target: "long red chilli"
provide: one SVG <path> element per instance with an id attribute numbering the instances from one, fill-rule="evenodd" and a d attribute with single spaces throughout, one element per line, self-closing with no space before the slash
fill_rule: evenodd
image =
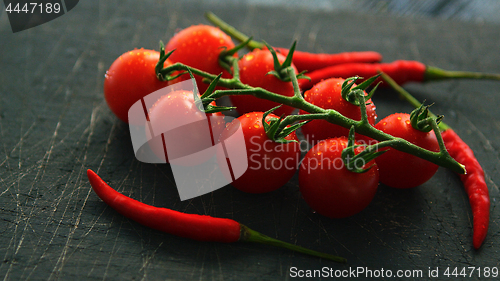
<path id="1" fill-rule="evenodd" d="M 472 149 L 451 129 L 446 129 L 442 134 L 442 138 L 449 153 L 455 160 L 464 165 L 467 171 L 466 175 L 460 175 L 461 180 L 468 195 L 473 217 L 473 245 L 475 249 L 479 249 L 486 237 L 489 225 L 490 205 L 489 191 L 485 181 L 484 171 L 474 155 Z"/>
<path id="2" fill-rule="evenodd" d="M 390 63 L 376 63 L 372 64 L 364 63 L 348 63 L 324 68 L 304 74 L 312 79 L 299 79 L 299 85 L 302 91 L 309 89 L 314 85 L 325 79 L 332 78 L 347 78 L 357 76 L 367 78 L 377 75 L 380 72 L 384 72 L 400 85 L 404 84 L 411 81 L 419 82 L 423 82 L 424 80 L 426 69 L 426 65 L 417 61 L 398 60 Z"/>
<path id="3" fill-rule="evenodd" d="M 294 64 L 299 72 L 306 71 L 311 72 L 311 71 L 334 65 L 349 63 L 374 63 L 382 61 L 382 56 L 380 53 L 372 51 L 356 52 L 347 52 L 332 54 L 303 52 L 295 50 L 292 59 L 293 64 Z M 253 40 L 247 41 L 251 38 L 227 23 L 211 12 L 208 12 L 204 14 L 208 20 L 217 26 L 223 31 L 233 37 L 242 42 L 247 42 L 246 46 L 250 49 L 263 49 L 267 47 L 264 43 Z M 277 51 L 281 52 L 286 57 L 290 49 L 278 47 L 272 47 Z"/>
<path id="4" fill-rule="evenodd" d="M 88 170 L 87 173 L 90 183 L 96 193 L 105 203 L 124 216 L 133 220 L 145 226 L 164 232 L 178 236 L 201 241 L 207 241 L 231 243 L 239 240 L 241 228 L 239 223 L 233 220 L 194 214 L 188 214 L 165 208 L 160 208 L 148 205 L 128 197 L 118 192 L 105 183 L 95 172 Z"/>
<path id="5" fill-rule="evenodd" d="M 350 63 L 377 63 L 382 60 L 382 56 L 380 53 L 372 51 L 352 52 L 332 53 L 334 54 L 324 53 L 313 53 L 294 50 L 292 59 L 293 63 L 299 72 L 305 71 L 312 72 L 312 71 L 336 65 Z M 289 49 L 280 47 L 274 47 L 275 50 L 281 53 L 286 57 L 289 53 Z"/>
<path id="6" fill-rule="evenodd" d="M 489 223 L 489 213 L 490 206 L 489 191 L 485 181 L 484 171 L 476 158 L 471 148 L 444 122 L 440 122 L 439 125 L 443 141 L 448 152 L 456 161 L 463 164 L 467 173 L 459 175 L 469 199 L 469 201 L 473 215 L 473 245 L 475 249 L 479 249 L 483 243 L 487 234 Z M 403 88 L 399 85 L 389 76 L 384 73 L 380 76 L 395 90 L 399 93 L 400 97 L 407 101 L 415 107 L 423 106 L 419 101 Z M 437 117 L 429 111 L 429 116 Z"/>
<path id="7" fill-rule="evenodd" d="M 205 241 L 229 243 L 240 241 L 245 242 L 252 242 L 284 248 L 301 253 L 344 263 L 346 259 L 336 256 L 312 250 L 269 237 L 251 229 L 244 225 L 230 219 L 218 218 L 204 215 L 188 214 L 165 208 L 159 208 L 145 204 L 124 195 L 116 191 L 107 184 L 92 170 L 88 170 L 87 174 L 90 184 L 97 195 L 107 204 L 112 208 L 124 216 L 133 220 L 147 227 L 178 236 L 200 241 Z"/>
<path id="8" fill-rule="evenodd" d="M 367 78 L 374 76 L 381 72 L 385 73 L 393 79 L 399 86 L 409 82 L 424 82 L 451 79 L 479 79 L 500 80 L 500 74 L 463 71 L 450 71 L 427 65 L 417 61 L 407 60 L 398 60 L 390 63 L 348 63 L 324 68 L 309 72 L 304 75 L 311 77 L 311 80 L 305 79 L 299 79 L 299 85 L 302 90 L 307 90 L 317 83 L 325 79 L 332 78 L 347 78 L 357 76 Z"/>

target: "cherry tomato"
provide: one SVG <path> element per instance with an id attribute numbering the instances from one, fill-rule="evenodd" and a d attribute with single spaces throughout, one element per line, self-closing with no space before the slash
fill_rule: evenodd
<path id="1" fill-rule="evenodd" d="M 384 148 L 388 151 L 375 159 L 380 171 L 380 182 L 389 186 L 397 188 L 411 188 L 422 184 L 429 180 L 437 171 L 438 166 L 428 161 L 407 153 L 398 151 L 392 148 Z M 412 127 L 410 120 L 410 115 L 405 113 L 397 113 L 388 116 L 376 124 L 375 128 L 380 130 L 393 136 L 402 138 L 416 145 L 431 151 L 438 152 L 439 146 L 435 135 L 433 131 L 427 132 L 423 132 Z"/>
<path id="2" fill-rule="evenodd" d="M 193 25 L 178 32 L 170 39 L 166 46 L 166 52 L 175 50 L 169 58 L 174 63 L 179 62 L 206 72 L 217 75 L 223 73 L 222 78 L 231 78 L 230 74 L 220 66 L 218 61 L 219 55 L 224 49 L 231 49 L 235 47 L 234 43 L 232 42 L 231 37 L 226 34 L 217 27 L 205 25 Z M 200 94 L 203 94 L 209 85 L 202 81 L 202 77 L 195 75 L 197 84 Z M 189 75 L 187 74 L 182 76 L 183 80 L 189 79 Z"/>
<path id="3" fill-rule="evenodd" d="M 248 161 L 248 168 L 241 176 L 231 183 L 232 185 L 239 190 L 250 193 L 263 193 L 275 190 L 286 184 L 296 172 L 300 157 L 300 147 L 298 142 L 292 142 L 285 144 L 275 142 L 268 137 L 262 124 L 263 112 L 246 113 L 230 123 L 222 133 L 220 138 L 225 144 L 228 150 L 236 150 L 231 148 L 242 144 L 233 142 L 230 137 L 240 125 L 243 132 L 244 140 L 246 148 L 246 154 Z M 298 141 L 296 134 L 293 132 L 284 139 Z M 267 122 L 271 118 L 279 118 L 273 114 L 269 114 L 266 119 Z M 219 157 L 219 161 L 227 160 L 223 157 Z"/>
<path id="4" fill-rule="evenodd" d="M 374 198 L 378 186 L 379 176 L 377 167 L 372 160 L 364 165 L 360 162 L 360 167 L 369 167 L 374 164 L 369 170 L 363 173 L 356 173 L 348 170 L 345 166 L 341 156 L 342 150 L 347 147 L 348 141 L 344 136 L 339 138 L 333 138 L 321 141 L 308 151 L 301 163 L 299 170 L 299 185 L 302 196 L 309 206 L 320 214 L 330 218 L 342 218 L 354 215 L 365 209 Z M 361 148 L 357 148 L 356 154 L 360 152 Z"/>
<path id="5" fill-rule="evenodd" d="M 214 144 L 225 127 L 225 125 L 222 113 L 206 114 L 198 109 L 194 102 L 193 91 L 188 91 L 178 90 L 163 96 L 157 100 L 149 110 L 149 116 L 150 126 L 146 126 L 146 135 L 149 139 L 153 134 L 154 136 L 148 143 L 156 156 L 167 163 L 176 160 L 175 164 L 186 166 L 193 166 L 202 163 L 215 155 L 208 151 L 202 152 Z"/>
<path id="6" fill-rule="evenodd" d="M 157 79 L 155 71 L 155 67 L 159 59 L 160 54 L 157 51 L 140 48 L 122 54 L 119 58 L 115 60 L 106 73 L 104 83 L 104 94 L 106 102 L 113 113 L 121 120 L 128 123 L 128 111 L 133 104 L 142 98 L 153 92 L 169 85 L 175 82 L 164 82 Z M 164 64 L 165 67 L 172 63 L 168 59 Z"/>
<path id="7" fill-rule="evenodd" d="M 345 80 L 341 78 L 332 78 L 323 81 L 317 84 L 312 88 L 304 93 L 305 100 L 319 107 L 326 109 L 333 109 L 345 116 L 351 119 L 357 120 L 361 120 L 361 114 L 360 107 L 350 103 L 341 96 L 342 85 Z M 338 125 L 332 124 L 324 120 L 314 120 L 301 127 L 301 129 L 306 139 L 313 144 L 325 139 L 344 136 L 348 136 L 349 130 Z M 371 99 L 368 99 L 366 107 L 369 123 L 373 125 L 375 122 L 377 116 L 375 110 L 376 108 Z M 355 136 L 360 140 L 368 141 L 368 138 L 367 138 L 358 134 Z M 307 114 L 307 112 L 301 110 L 298 114 Z"/>
<path id="8" fill-rule="evenodd" d="M 260 87 L 275 93 L 285 96 L 294 96 L 294 90 L 291 82 L 286 82 L 282 81 L 273 75 L 267 74 L 274 69 L 274 64 L 273 57 L 270 51 L 266 49 L 256 49 L 247 54 L 239 61 L 240 79 L 242 83 L 255 87 Z M 229 98 L 240 114 L 256 111 L 260 111 L 264 112 L 280 104 L 270 101 L 261 99 L 248 95 L 233 95 Z M 280 117 L 283 114 L 288 115 L 292 113 L 295 108 L 288 106 L 282 106 L 273 112 Z M 283 63 L 286 58 L 281 54 L 277 52 L 278 62 Z M 296 67 L 292 65 L 297 72 Z"/>

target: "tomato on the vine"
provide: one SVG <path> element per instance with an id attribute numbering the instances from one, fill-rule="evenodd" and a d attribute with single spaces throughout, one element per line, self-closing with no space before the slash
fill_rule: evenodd
<path id="1" fill-rule="evenodd" d="M 358 173 L 348 170 L 342 157 L 342 150 L 348 146 L 348 140 L 344 137 L 340 137 L 319 141 L 305 156 L 301 163 L 299 170 L 299 185 L 302 196 L 308 205 L 314 210 L 320 214 L 330 218 L 342 218 L 354 215 L 360 212 L 367 207 L 374 197 L 378 187 L 379 177 L 377 166 L 373 160 L 367 163 L 360 161 L 359 164 L 353 163 L 364 169 L 371 167 L 368 171 L 362 173 Z M 354 150 L 357 155 L 363 149 L 359 147 Z"/>
<path id="2" fill-rule="evenodd" d="M 179 62 L 197 69 L 216 75 L 223 73 L 222 78 L 229 78 L 232 76 L 219 65 L 219 56 L 222 51 L 231 49 L 235 47 L 231 37 L 216 27 L 201 24 L 188 27 L 178 32 L 170 39 L 165 48 L 166 52 L 175 51 L 170 55 L 169 60 L 174 63 Z M 195 75 L 196 81 L 200 94 L 203 94 L 209 85 L 202 81 L 202 77 Z M 181 76 L 184 81 L 190 78 L 188 74 Z"/>
<path id="3" fill-rule="evenodd" d="M 178 90 L 162 96 L 150 107 L 148 115 L 149 124 L 146 128 L 146 135 L 149 139 L 148 144 L 156 156 L 167 163 L 177 159 L 175 164 L 186 166 L 193 166 L 202 163 L 212 157 L 209 150 L 205 153 L 201 152 L 214 145 L 225 126 L 222 112 L 207 114 L 198 109 L 194 101 L 193 91 Z"/>
<path id="4" fill-rule="evenodd" d="M 263 112 L 251 112 L 243 115 L 227 125 L 226 129 L 221 134 L 220 139 L 230 151 L 232 147 L 239 147 L 241 143 L 236 143 L 229 137 L 241 126 L 243 134 L 248 164 L 248 169 L 231 184 L 236 188 L 247 193 L 263 193 L 275 190 L 286 184 L 296 172 L 300 157 L 300 147 L 295 131 L 284 138 L 286 140 L 295 140 L 295 142 L 281 143 L 276 142 L 270 139 L 266 133 L 262 122 Z M 266 123 L 271 118 L 279 118 L 273 114 L 269 114 L 266 118 Z M 227 161 L 222 153 L 219 158 L 219 161 Z"/>
<path id="5" fill-rule="evenodd" d="M 123 54 L 113 62 L 109 69 L 106 73 L 104 83 L 104 94 L 106 102 L 113 113 L 121 120 L 128 123 L 128 112 L 133 104 L 149 94 L 180 80 L 167 82 L 161 81 L 157 78 L 155 70 L 156 65 L 160 57 L 160 53 L 154 50 L 140 49 L 136 49 Z M 169 60 L 165 61 L 164 66 L 168 66 L 172 63 Z"/>
<path id="6" fill-rule="evenodd" d="M 251 52 L 243 56 L 238 63 L 240 72 L 240 79 L 242 83 L 255 87 L 260 87 L 277 94 L 285 96 L 294 96 L 294 91 L 292 82 L 285 82 L 274 76 L 268 73 L 274 69 L 274 61 L 271 52 L 267 49 L 256 49 Z M 231 103 L 235 106 L 237 111 L 241 114 L 256 111 L 260 111 L 264 112 L 279 105 L 278 103 L 262 99 L 249 95 L 230 95 Z M 288 115 L 292 113 L 295 108 L 284 105 L 272 112 L 279 116 L 283 114 Z M 278 62 L 283 63 L 286 58 L 281 54 L 277 52 Z M 296 68 L 292 65 L 296 73 L 298 73 Z"/>
<path id="7" fill-rule="evenodd" d="M 429 180 L 436 172 L 438 168 L 437 165 L 413 155 L 390 148 L 384 148 L 382 149 L 389 150 L 375 159 L 380 171 L 380 182 L 386 185 L 397 188 L 411 188 L 422 184 Z M 404 113 L 395 113 L 381 120 L 374 127 L 395 137 L 402 138 L 418 146 L 431 151 L 438 152 L 439 146 L 434 131 L 424 132 L 412 127 L 410 120 L 410 114 Z"/>
<path id="8" fill-rule="evenodd" d="M 324 109 L 332 109 L 337 111 L 348 118 L 356 120 L 361 120 L 361 114 L 360 107 L 353 104 L 344 99 L 341 93 L 342 89 L 342 85 L 345 79 L 339 78 L 331 78 L 316 84 L 309 90 L 304 93 L 304 99 L 308 102 Z M 332 124 L 324 120 L 312 120 L 312 121 L 304 125 L 301 129 L 306 139 L 313 144 L 325 139 L 344 136 L 348 136 L 349 129 L 343 127 L 338 125 Z M 375 110 L 376 108 L 372 100 L 368 98 L 366 108 L 369 123 L 373 125 L 377 117 Z M 368 139 L 361 135 L 356 135 L 361 139 L 367 141 Z M 300 110 L 299 114 L 307 114 L 307 112 Z"/>

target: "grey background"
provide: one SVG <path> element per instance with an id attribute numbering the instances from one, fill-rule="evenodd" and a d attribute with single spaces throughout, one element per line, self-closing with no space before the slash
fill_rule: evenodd
<path id="1" fill-rule="evenodd" d="M 500 267 L 499 244 L 498 204 L 500 120 L 499 81 L 455 81 L 408 85 L 407 89 L 420 98 L 434 103 L 433 112 L 445 115 L 445 119 L 474 150 L 486 173 L 492 201 L 490 231 L 483 247 L 478 252 L 472 249 L 472 217 L 467 197 L 457 176 L 443 168 L 426 184 L 412 190 L 395 190 L 381 185 L 372 204 L 359 215 L 339 220 L 330 220 L 313 213 L 300 197 L 296 175 L 288 184 L 277 191 L 262 195 L 246 195 L 229 186 L 192 200 L 180 202 L 168 166 L 141 163 L 134 159 L 128 127 L 111 113 L 103 99 L 103 80 L 106 69 L 122 52 L 141 47 L 157 49 L 159 39 L 166 41 L 178 30 L 197 23 L 207 23 L 202 14 L 209 9 L 244 32 L 277 46 L 289 46 L 293 40 L 298 40 L 298 48 L 305 51 L 326 52 L 373 50 L 382 53 L 385 61 L 412 59 L 450 70 L 468 70 L 500 73 L 500 51 L 499 6 L 497 1 L 320 1 L 307 6 L 298 1 L 248 1 L 82 1 L 69 13 L 51 22 L 16 34 L 12 33 L 4 11 L 0 18 L 0 275 L 5 280 L 185 280 L 274 280 L 289 279 L 289 267 L 307 269 L 365 267 L 375 270 L 422 270 L 425 278 L 429 268 L 440 267 L 440 279 L 449 280 L 442 275 L 446 267 Z M 91 191 L 85 172 L 90 167 L 117 190 L 142 202 L 185 212 L 231 218 L 267 235 L 292 243 L 346 257 L 349 264 L 342 265 L 270 247 L 244 243 L 227 244 L 195 242 L 148 229 L 123 217 L 108 207 Z M 373 98 L 380 119 L 396 111 L 409 112 L 412 108 L 396 98 L 392 91 L 382 90 Z"/>

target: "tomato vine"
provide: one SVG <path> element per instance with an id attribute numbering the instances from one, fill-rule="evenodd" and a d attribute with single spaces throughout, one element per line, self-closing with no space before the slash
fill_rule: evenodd
<path id="1" fill-rule="evenodd" d="M 225 96 L 236 95 L 252 95 L 259 98 L 294 107 L 309 113 L 300 115 L 290 115 L 284 118 L 281 126 L 284 127 L 295 122 L 316 119 L 322 119 L 334 124 L 347 128 L 353 127 L 357 133 L 370 137 L 384 143 L 376 146 L 384 145 L 388 145 L 400 151 L 408 153 L 429 161 L 437 165 L 445 167 L 457 173 L 462 174 L 466 173 L 465 167 L 450 156 L 444 145 L 436 122 L 428 121 L 434 130 L 440 144 L 440 152 L 435 152 L 424 149 L 405 140 L 380 131 L 370 124 L 366 112 L 366 106 L 365 95 L 357 90 L 367 88 L 378 77 L 376 76 L 371 78 L 352 89 L 352 94 L 361 111 L 361 120 L 357 121 L 346 117 L 335 110 L 331 109 L 324 109 L 306 101 L 302 95 L 297 76 L 298 76 L 293 67 L 289 66 L 275 70 L 282 76 L 286 75 L 292 83 L 294 88 L 294 96 L 283 96 L 259 87 L 255 87 L 242 83 L 239 77 L 238 57 L 226 56 L 222 60 L 231 62 L 233 73 L 233 78 L 221 78 L 218 76 L 181 63 L 176 63 L 157 70 L 158 79 L 163 80 L 170 80 L 169 75 L 174 74 L 179 71 L 189 71 L 196 75 L 203 77 L 208 81 L 213 81 L 217 79 L 216 84 L 230 90 L 216 90 L 212 92 L 207 91 L 200 97 L 204 105 Z M 163 44 L 160 44 L 160 48 L 163 48 Z M 268 47 L 272 53 L 272 47 Z M 289 56 L 294 55 L 290 51 Z M 165 59 L 161 57 L 160 62 Z M 165 53 L 162 49 L 160 53 Z"/>

